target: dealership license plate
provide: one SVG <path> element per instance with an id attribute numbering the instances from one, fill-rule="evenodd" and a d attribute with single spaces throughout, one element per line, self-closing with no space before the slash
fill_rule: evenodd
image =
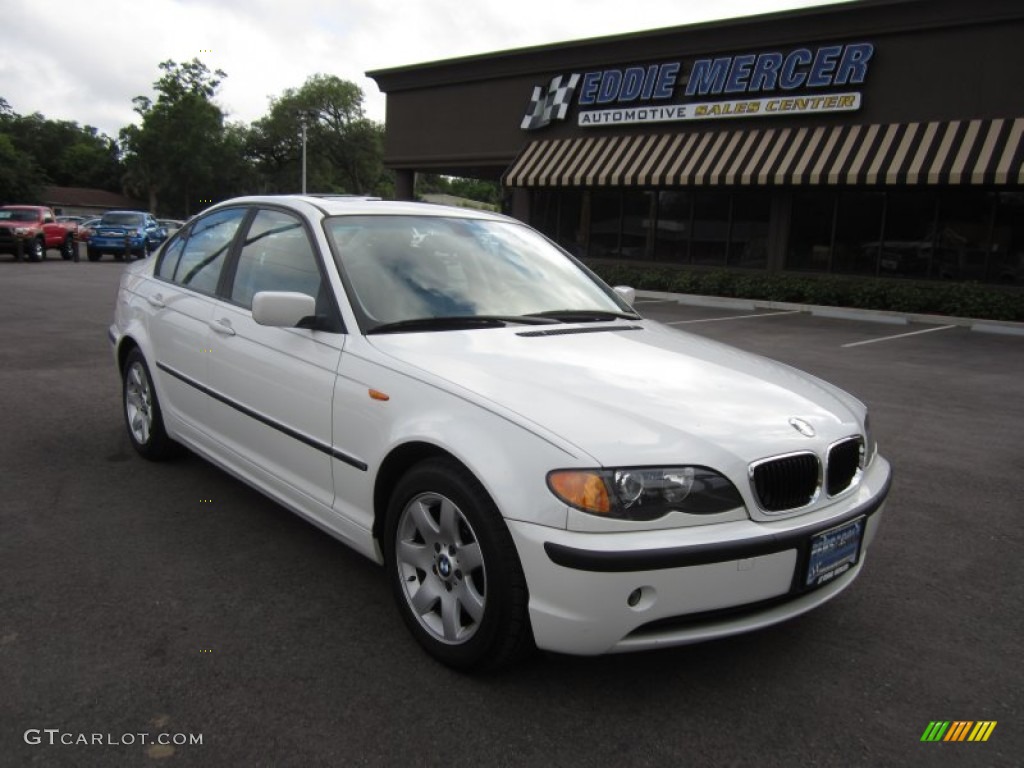
<path id="1" fill-rule="evenodd" d="M 866 518 L 862 517 L 851 522 L 815 535 L 811 540 L 810 555 L 806 577 L 805 586 L 811 587 L 826 584 L 854 566 L 858 561 Z"/>

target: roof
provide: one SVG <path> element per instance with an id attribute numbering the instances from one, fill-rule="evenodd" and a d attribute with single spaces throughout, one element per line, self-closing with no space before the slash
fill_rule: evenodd
<path id="1" fill-rule="evenodd" d="M 651 61 L 663 56 L 682 56 L 714 50 L 741 50 L 747 47 L 798 44 L 809 38 L 849 38 L 899 29 L 959 28 L 965 25 L 995 24 L 1024 17 L 1024 6 L 1017 0 L 849 0 L 827 4 L 682 25 L 512 49 L 366 71 L 384 93 L 481 80 L 532 75 L 584 67 L 601 67 L 613 58 L 625 61 L 635 58 Z"/>
<path id="2" fill-rule="evenodd" d="M 99 189 L 71 187 L 50 186 L 42 189 L 42 198 L 49 206 L 63 207 L 70 206 L 103 209 L 140 209 L 145 210 L 146 206 L 143 202 L 124 195 Z"/>
<path id="3" fill-rule="evenodd" d="M 508 221 L 512 220 L 502 215 L 488 211 L 469 208 L 463 208 L 427 203 L 400 201 L 386 201 L 372 198 L 296 195 L 272 195 L 240 197 L 224 201 L 215 207 L 221 207 L 242 204 L 284 204 L 299 207 L 306 205 L 318 210 L 324 215 L 396 215 L 419 216 L 448 216 Z"/>

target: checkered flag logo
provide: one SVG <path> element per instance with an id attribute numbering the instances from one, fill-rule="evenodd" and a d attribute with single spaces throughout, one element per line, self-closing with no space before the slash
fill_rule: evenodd
<path id="1" fill-rule="evenodd" d="M 566 118 L 573 94 L 581 77 L 579 74 L 561 75 L 552 78 L 546 89 L 541 86 L 535 86 L 528 110 L 521 123 L 522 130 L 533 130 L 547 126 L 554 120 L 562 120 Z"/>

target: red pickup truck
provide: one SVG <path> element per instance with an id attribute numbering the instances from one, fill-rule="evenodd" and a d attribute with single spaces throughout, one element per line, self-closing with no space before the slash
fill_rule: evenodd
<path id="1" fill-rule="evenodd" d="M 18 205 L 0 206 L 0 254 L 9 254 L 26 258 L 31 261 L 39 261 L 45 259 L 47 249 L 58 249 L 64 260 L 70 260 L 73 256 L 76 245 L 74 241 L 74 227 L 58 223 L 51 208 L 40 206 Z"/>

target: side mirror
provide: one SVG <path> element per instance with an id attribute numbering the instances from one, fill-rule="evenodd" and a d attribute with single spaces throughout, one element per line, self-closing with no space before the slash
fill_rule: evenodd
<path id="1" fill-rule="evenodd" d="M 298 326 L 305 319 L 315 315 L 315 298 L 306 294 L 294 292 L 261 291 L 254 295 L 252 305 L 252 317 L 259 325 L 290 328 Z"/>
<path id="2" fill-rule="evenodd" d="M 613 289 L 618 296 L 627 302 L 630 307 L 634 305 L 636 297 L 636 293 L 634 288 L 627 286 L 615 286 Z"/>

